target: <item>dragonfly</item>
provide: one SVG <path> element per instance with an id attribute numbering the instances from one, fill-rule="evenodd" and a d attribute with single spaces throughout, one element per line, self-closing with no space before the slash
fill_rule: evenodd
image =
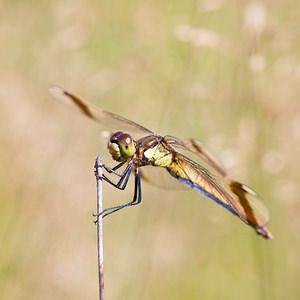
<path id="1" fill-rule="evenodd" d="M 164 169 L 170 178 L 174 178 L 178 185 L 182 184 L 193 189 L 217 203 L 239 218 L 246 224 L 250 226 L 260 235 L 267 239 L 273 239 L 272 235 L 266 224 L 269 219 L 269 211 L 256 192 L 246 185 L 233 180 L 227 177 L 225 169 L 205 147 L 197 139 L 188 139 L 184 140 L 168 135 L 164 136 L 157 134 L 143 126 L 121 116 L 102 109 L 83 100 L 64 89 L 57 86 L 50 86 L 48 90 L 53 97 L 71 106 L 84 115 L 110 129 L 110 136 L 107 143 L 108 149 L 112 157 L 118 164 L 112 168 L 102 163 L 102 167 L 110 174 L 114 174 L 118 179 L 116 183 L 103 173 L 102 179 L 120 190 L 125 190 L 130 177 L 134 173 L 134 192 L 133 199 L 125 204 L 105 209 L 99 214 L 104 217 L 126 207 L 130 207 L 141 203 L 142 197 L 141 180 L 145 179 L 155 184 L 164 184 L 163 182 L 157 183 L 156 176 L 146 176 L 148 168 L 157 169 Z M 193 155 L 198 159 L 191 159 L 189 154 Z M 210 169 L 206 167 L 202 165 L 208 165 Z"/>

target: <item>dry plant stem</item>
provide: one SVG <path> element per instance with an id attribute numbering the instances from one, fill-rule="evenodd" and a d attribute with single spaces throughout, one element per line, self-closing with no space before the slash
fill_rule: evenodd
<path id="1" fill-rule="evenodd" d="M 97 182 L 97 231 L 98 253 L 98 266 L 99 288 L 99 294 L 100 300 L 104 300 L 104 281 L 103 260 L 103 242 L 102 221 L 102 215 L 99 214 L 102 212 L 102 172 L 101 159 L 99 155 L 96 159 L 95 166 L 95 174 Z"/>

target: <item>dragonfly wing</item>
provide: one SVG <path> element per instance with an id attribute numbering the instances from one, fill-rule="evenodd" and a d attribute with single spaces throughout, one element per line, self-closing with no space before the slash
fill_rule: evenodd
<path id="1" fill-rule="evenodd" d="M 106 111 L 98 107 L 94 106 L 63 89 L 57 86 L 50 86 L 48 89 L 49 93 L 55 98 L 64 103 L 74 108 L 81 113 L 90 118 L 100 123 L 106 127 L 115 131 L 122 130 L 123 132 L 144 134 L 152 134 L 152 132 L 144 127 L 136 123 L 116 114 Z"/>
<path id="2" fill-rule="evenodd" d="M 187 186 L 180 184 L 178 184 L 178 180 L 170 175 L 170 174 L 166 168 L 162 167 L 147 166 L 143 166 L 140 170 L 140 174 L 142 179 L 146 182 L 159 188 L 165 190 L 183 190 L 188 188 Z"/>
<path id="3" fill-rule="evenodd" d="M 167 142 L 169 144 L 175 148 L 179 148 L 180 149 L 189 151 L 195 154 L 212 167 L 221 175 L 225 177 L 226 173 L 225 169 L 222 165 L 214 156 L 210 151 L 208 151 L 200 141 L 191 138 L 186 140 L 182 140 L 172 136 L 165 136 L 164 138 Z"/>
<path id="4" fill-rule="evenodd" d="M 246 186 L 222 176 L 212 174 L 208 170 L 186 157 L 178 153 L 176 153 L 173 161 L 168 168 L 169 173 L 180 181 L 213 200 L 227 209 L 237 216 L 243 221 L 254 228 L 258 234 L 260 234 L 266 238 L 273 238 L 267 227 L 265 226 L 269 219 L 269 214 L 267 208 L 255 192 Z"/>

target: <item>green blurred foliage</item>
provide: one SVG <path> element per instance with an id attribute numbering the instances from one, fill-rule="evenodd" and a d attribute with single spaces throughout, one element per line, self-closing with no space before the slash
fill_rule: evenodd
<path id="1" fill-rule="evenodd" d="M 143 188 L 143 203 L 104 220 L 105 285 L 106 299 L 298 299 L 300 292 L 298 275 L 300 270 L 299 205 L 300 95 L 300 33 L 298 23 L 299 3 L 295 1 L 269 1 L 261 2 L 212 0 L 192 1 L 16 1 L 1 0 L 0 5 L 0 134 L 1 138 L 0 191 L 0 283 L 1 299 L 95 299 L 97 295 L 97 266 L 96 233 L 92 215 L 95 210 L 95 180 L 93 176 L 94 159 L 100 152 L 107 164 L 114 164 L 106 153 L 106 144 L 98 138 L 99 127 L 53 102 L 45 88 L 50 84 L 57 84 L 106 109 L 129 118 L 159 133 L 198 138 L 222 160 L 233 178 L 246 183 L 258 191 L 270 209 L 271 219 L 269 227 L 275 238 L 272 242 L 264 240 L 239 220 L 193 191 L 162 191 L 144 183 Z M 116 191 L 109 185 L 104 186 L 104 207 L 128 201 L 132 195 L 132 183 L 125 192 Z"/>

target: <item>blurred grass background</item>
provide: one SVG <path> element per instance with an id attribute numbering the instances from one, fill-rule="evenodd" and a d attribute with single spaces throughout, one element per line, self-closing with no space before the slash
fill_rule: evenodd
<path id="1" fill-rule="evenodd" d="M 140 206 L 123 211 L 104 220 L 105 299 L 298 299 L 300 294 L 299 278 L 300 266 L 299 204 L 300 96 L 300 29 L 298 23 L 299 1 L 236 1 L 232 0 L 172 1 L 16 1 L 1 0 L 0 5 L 0 134 L 1 138 L 0 191 L 0 283 L 1 299 L 95 299 L 98 293 L 97 272 L 96 230 L 91 213 L 96 211 L 96 187 L 93 172 L 94 159 L 100 152 L 108 164 L 112 166 L 105 144 L 99 138 L 97 125 L 69 111 L 52 100 L 45 90 L 49 84 L 57 84 L 95 104 L 131 119 L 159 133 L 198 138 L 222 160 L 231 177 L 247 184 L 259 192 L 269 208 L 271 216 L 269 227 L 276 239 L 267 242 L 239 220 L 193 191 L 163 191 L 143 183 L 143 201 Z M 120 192 L 104 184 L 104 206 L 108 207 L 130 200 L 133 192 L 132 183 L 126 191 Z"/>

